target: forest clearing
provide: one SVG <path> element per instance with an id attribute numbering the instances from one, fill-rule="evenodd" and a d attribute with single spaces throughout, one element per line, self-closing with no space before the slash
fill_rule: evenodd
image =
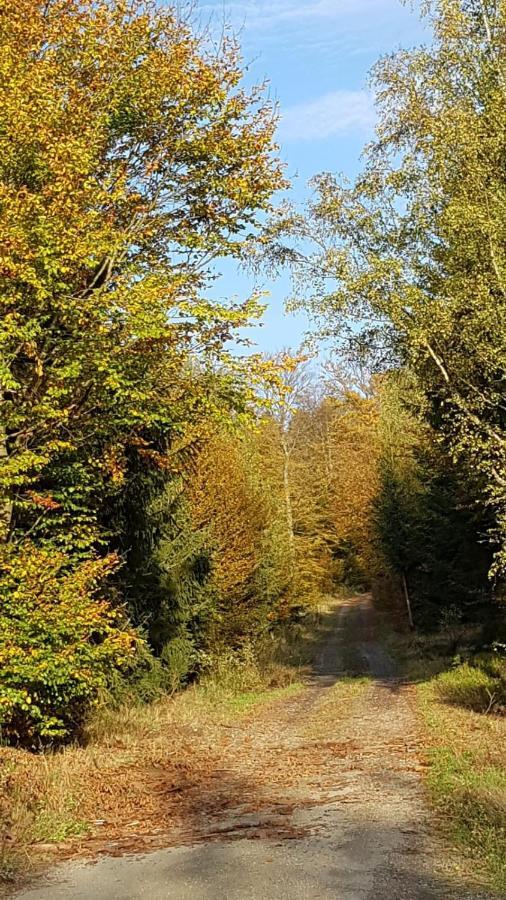
<path id="1" fill-rule="evenodd" d="M 341 0 L 240 0 L 173 3 L 151 0 L 0 0 L 0 874 L 2 891 L 21 898 L 268 897 L 427 900 L 490 898 L 506 894 L 506 54 L 506 0 Z M 256 49 L 266 52 L 274 81 L 257 71 Z M 408 49 L 392 44 L 392 25 L 402 26 Z"/>

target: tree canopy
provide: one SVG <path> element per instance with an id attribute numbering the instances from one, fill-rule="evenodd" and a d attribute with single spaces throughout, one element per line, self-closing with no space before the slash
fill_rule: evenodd
<path id="1" fill-rule="evenodd" d="M 415 374 L 424 394 L 419 412 L 432 424 L 448 455 L 462 464 L 467 478 L 476 483 L 483 508 L 493 507 L 495 520 L 489 535 L 496 547 L 496 572 L 504 567 L 506 478 L 505 433 L 506 288 L 505 275 L 505 191 L 504 164 L 506 124 L 505 11 L 503 3 L 436 0 L 423 5 L 435 38 L 429 46 L 398 52 L 381 60 L 371 74 L 377 109 L 377 136 L 365 152 L 364 167 L 353 185 L 328 172 L 313 180 L 314 193 L 305 214 L 286 206 L 273 217 L 269 239 L 261 238 L 270 262 L 290 262 L 298 287 L 291 304 L 308 306 L 316 319 L 318 334 L 357 358 L 372 357 L 379 369 L 406 365 Z"/>

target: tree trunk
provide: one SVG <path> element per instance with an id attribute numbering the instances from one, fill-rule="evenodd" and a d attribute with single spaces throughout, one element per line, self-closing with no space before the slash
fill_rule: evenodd
<path id="1" fill-rule="evenodd" d="M 7 542 L 9 538 L 13 512 L 13 506 L 12 499 L 6 492 L 0 499 L 0 542 Z M 0 421 L 0 468 L 6 464 L 8 460 L 7 436 L 5 426 Z M 3 399 L 3 393 L 0 392 L 0 400 Z"/>
<path id="2" fill-rule="evenodd" d="M 290 553 L 292 569 L 295 561 L 295 543 L 293 523 L 293 517 L 291 496 L 290 483 L 290 455 L 284 437 L 282 440 L 283 462 L 283 479 L 284 493 L 285 513 Z"/>
<path id="3" fill-rule="evenodd" d="M 413 620 L 411 604 L 408 587 L 406 575 L 403 570 L 402 577 L 403 587 L 406 604 L 408 618 L 410 629 L 414 631 L 414 620 Z"/>

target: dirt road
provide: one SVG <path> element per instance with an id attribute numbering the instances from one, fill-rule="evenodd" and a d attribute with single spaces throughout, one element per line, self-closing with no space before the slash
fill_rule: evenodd
<path id="1" fill-rule="evenodd" d="M 351 900 L 477 900 L 486 896 L 466 881 L 433 834 L 421 778 L 424 763 L 411 687 L 398 682 L 392 662 L 375 639 L 374 616 L 369 597 L 363 596 L 339 605 L 332 614 L 331 636 L 319 654 L 311 681 L 302 692 L 272 703 L 229 727 L 219 766 L 211 783 L 201 790 L 193 828 L 193 844 L 162 834 L 144 842 L 145 853 L 128 855 L 128 845 L 109 848 L 117 856 L 104 856 L 91 864 L 85 861 L 67 863 L 29 890 L 17 895 L 18 900 L 163 900 L 224 900 L 303 898 Z M 343 668 L 354 676 L 343 683 Z M 167 848 L 169 842 L 181 844 Z"/>

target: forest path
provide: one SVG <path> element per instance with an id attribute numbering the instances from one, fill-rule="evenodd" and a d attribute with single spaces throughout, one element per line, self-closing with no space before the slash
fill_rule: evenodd
<path id="1" fill-rule="evenodd" d="M 267 704 L 227 727 L 226 741 L 222 742 L 220 763 L 205 784 L 199 783 L 193 803 L 192 825 L 185 833 L 144 836 L 143 842 L 100 848 L 110 853 L 91 864 L 88 860 L 67 862 L 31 889 L 16 895 L 19 900 L 166 900 L 229 900 L 301 898 L 320 900 L 442 900 L 486 897 L 478 888 L 464 884 L 457 871 L 450 873 L 450 863 L 433 835 L 421 780 L 423 754 L 411 687 L 396 679 L 394 665 L 375 638 L 374 612 L 368 595 L 337 603 L 331 614 L 330 636 L 318 654 L 311 679 L 302 693 Z M 126 855 L 134 849 L 148 852 Z M 352 675 L 343 679 L 343 669 Z"/>

